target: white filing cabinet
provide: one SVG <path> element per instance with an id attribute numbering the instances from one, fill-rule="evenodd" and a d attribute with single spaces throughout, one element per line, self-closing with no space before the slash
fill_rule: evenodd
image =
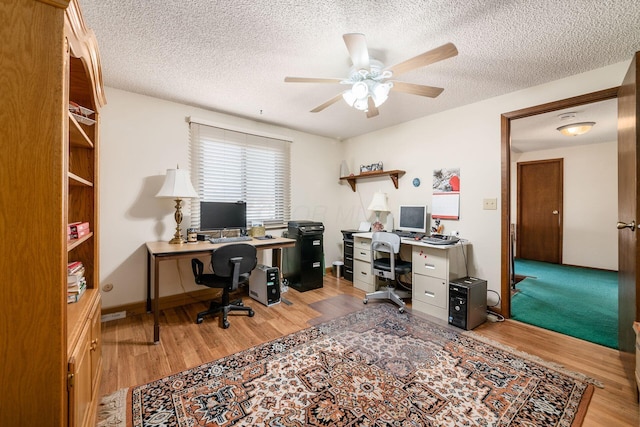
<path id="1" fill-rule="evenodd" d="M 436 247 L 421 245 L 413 245 L 412 254 L 412 279 L 413 284 L 412 295 L 412 309 L 421 312 L 425 313 L 446 321 L 448 320 L 448 307 L 449 301 L 448 292 L 450 280 L 466 276 L 465 258 L 462 252 L 467 250 L 466 246 L 459 245 Z"/>
<path id="2" fill-rule="evenodd" d="M 371 238 L 368 237 L 354 236 L 353 261 L 353 286 L 368 293 L 376 291 L 376 279 L 373 277 L 371 269 L 371 248 Z"/>
<path id="3" fill-rule="evenodd" d="M 400 253 L 402 259 L 412 259 L 412 272 L 411 276 L 412 286 L 412 310 L 428 314 L 448 322 L 448 309 L 449 299 L 448 295 L 449 281 L 455 279 L 467 276 L 465 257 L 468 245 L 457 244 L 453 246 L 436 246 L 409 239 L 403 239 Z M 359 233 L 353 235 L 354 239 L 353 257 L 354 261 L 353 276 L 353 283 L 355 287 L 368 293 L 377 290 L 377 279 L 371 272 L 371 245 L 372 233 Z"/>

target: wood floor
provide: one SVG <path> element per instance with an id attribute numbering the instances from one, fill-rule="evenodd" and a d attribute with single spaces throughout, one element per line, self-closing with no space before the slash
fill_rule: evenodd
<path id="1" fill-rule="evenodd" d="M 161 312 L 161 343 L 153 345 L 153 316 L 148 314 L 102 323 L 104 367 L 101 394 L 108 394 L 122 388 L 144 383 L 245 349 L 279 337 L 363 308 L 362 299 L 364 292 L 353 288 L 350 282 L 326 276 L 323 288 L 303 293 L 292 290 L 282 295 L 290 304 L 284 302 L 268 307 L 246 297 L 244 301 L 256 311 L 252 319 L 243 314 L 230 316 L 230 329 L 222 329 L 218 318 L 209 318 L 199 325 L 195 324 L 196 313 L 206 308 L 207 304 L 196 301 L 192 304 Z M 627 360 L 635 356 L 514 321 L 508 320 L 500 323 L 486 323 L 475 329 L 474 332 L 516 349 L 562 365 L 567 369 L 583 373 L 601 382 L 605 388 L 596 388 L 583 426 L 639 426 L 639 421 L 635 382 L 632 373 L 624 373 L 623 357 Z"/>

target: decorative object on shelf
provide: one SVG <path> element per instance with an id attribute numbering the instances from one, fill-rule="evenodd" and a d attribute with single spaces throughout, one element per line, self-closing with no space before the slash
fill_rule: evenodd
<path id="1" fill-rule="evenodd" d="M 414 187 L 419 187 L 421 183 L 420 179 L 416 177 L 416 178 L 413 179 L 412 183 Z"/>
<path id="2" fill-rule="evenodd" d="M 371 227 L 372 231 L 381 231 L 384 229 L 384 225 L 380 221 L 380 212 L 390 212 L 387 201 L 387 197 L 386 193 L 380 192 L 375 192 L 373 198 L 368 208 L 368 209 L 375 212 L 376 216 L 376 220 Z"/>
<path id="3" fill-rule="evenodd" d="M 350 175 L 350 172 L 346 161 L 344 159 L 341 163 L 340 170 L 340 177 L 345 177 Z"/>
<path id="4" fill-rule="evenodd" d="M 189 198 L 197 198 L 199 197 L 192 185 L 187 171 L 179 169 L 178 165 L 176 169 L 168 169 L 163 186 L 155 196 L 159 198 L 172 198 L 176 203 L 175 207 L 176 209 L 174 216 L 176 223 L 176 229 L 174 237 L 168 242 L 172 244 L 182 244 L 184 241 L 180 228 L 183 217 L 182 212 L 182 199 Z"/>
<path id="5" fill-rule="evenodd" d="M 381 160 L 380 162 L 368 165 L 361 165 L 360 168 L 360 173 L 363 174 L 374 172 L 379 172 L 383 171 L 383 164 Z M 347 175 L 342 175 L 345 176 Z"/>
<path id="6" fill-rule="evenodd" d="M 69 111 L 72 115 L 78 122 L 86 125 L 90 125 L 90 126 L 95 124 L 95 120 L 88 117 L 95 113 L 94 111 L 88 108 L 81 106 L 73 101 L 69 101 Z"/>

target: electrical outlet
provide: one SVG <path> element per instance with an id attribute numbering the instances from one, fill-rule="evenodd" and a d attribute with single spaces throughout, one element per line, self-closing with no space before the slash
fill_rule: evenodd
<path id="1" fill-rule="evenodd" d="M 486 210 L 497 210 L 497 199 L 495 198 L 485 198 L 487 199 L 483 199 L 483 209 Z"/>
<path id="2" fill-rule="evenodd" d="M 118 312 L 101 315 L 101 322 L 105 322 L 113 320 L 122 319 L 126 318 L 126 311 L 122 311 Z"/>

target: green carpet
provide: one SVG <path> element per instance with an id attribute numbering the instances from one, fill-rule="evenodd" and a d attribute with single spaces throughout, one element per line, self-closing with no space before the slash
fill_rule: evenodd
<path id="1" fill-rule="evenodd" d="M 612 348 L 618 348 L 618 273 L 525 260 L 515 260 L 515 273 L 527 277 L 516 285 L 517 293 L 512 296 L 512 318 L 530 324 Z"/>

